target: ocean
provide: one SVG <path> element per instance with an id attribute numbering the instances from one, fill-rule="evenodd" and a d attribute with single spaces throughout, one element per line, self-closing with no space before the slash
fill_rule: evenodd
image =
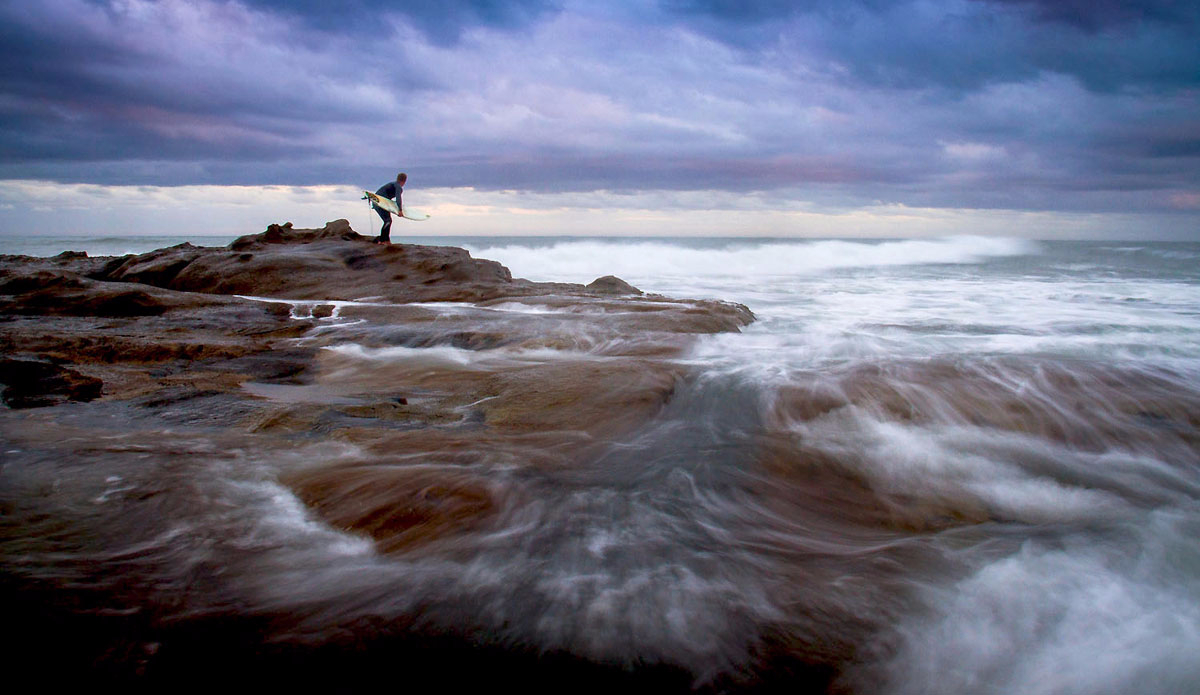
<path id="1" fill-rule="evenodd" d="M 537 499 L 504 528 L 450 553 L 381 561 L 362 540 L 321 525 L 270 475 L 292 464 L 231 448 L 204 473 L 225 480 L 224 508 L 186 510 L 137 551 L 160 555 L 203 578 L 197 591 L 211 590 L 225 573 L 241 578 L 209 599 L 216 604 L 305 608 L 304 634 L 343 634 L 368 619 L 389 620 L 420 607 L 425 621 L 468 624 L 500 644 L 623 666 L 666 664 L 687 670 L 694 686 L 752 690 L 774 663 L 764 653 L 853 654 L 832 678 L 844 693 L 1179 693 L 1200 691 L 1200 341 L 1200 244 L 957 237 L 911 240 L 427 238 L 403 241 L 461 246 L 530 280 L 584 282 L 611 273 L 649 293 L 745 303 L 758 319 L 741 332 L 700 337 L 681 361 L 699 375 L 678 389 L 660 417 L 585 470 L 540 472 Z M 145 251 L 185 239 L 3 240 L 0 252 L 50 255 L 70 248 L 95 254 Z M 419 360 L 420 349 L 371 350 L 354 344 L 364 327 L 347 323 L 341 345 L 336 317 L 322 330 L 348 360 Z M 121 550 L 85 548 L 55 562 L 124 562 Z M 128 473 L 104 467 L 91 472 L 98 494 Z M 435 347 L 446 360 L 488 359 L 487 352 Z M 576 351 L 602 350 L 581 337 Z"/>

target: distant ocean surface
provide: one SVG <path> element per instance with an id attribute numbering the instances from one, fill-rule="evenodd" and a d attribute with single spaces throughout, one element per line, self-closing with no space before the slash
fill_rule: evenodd
<path id="1" fill-rule="evenodd" d="M 639 625 L 655 624 L 654 657 L 689 664 L 738 664 L 740 656 L 696 627 L 733 633 L 771 623 L 786 635 L 812 627 L 853 642 L 862 661 L 844 676 L 849 688 L 863 693 L 1200 693 L 1200 289 L 1200 243 L 1064 242 L 963 236 L 918 240 L 403 238 L 399 241 L 461 246 L 530 280 L 584 282 L 611 273 L 650 293 L 743 302 L 759 319 L 741 333 L 703 337 L 685 360 L 703 373 L 689 398 L 712 435 L 702 446 L 665 427 L 657 451 L 677 448 L 650 463 L 680 470 L 646 486 L 614 484 L 612 499 L 647 503 L 637 533 L 604 541 L 624 546 L 625 579 L 578 572 L 567 556 L 546 567 L 560 623 L 528 637 L 541 649 L 585 642 L 592 651 L 636 649 Z M 803 488 L 807 465 L 836 469 L 847 485 L 872 491 L 897 532 L 862 534 L 851 520 L 791 507 L 787 490 Z M 184 241 L 215 247 L 233 238 L 126 237 L 106 239 L 0 238 L 0 252 L 45 255 L 76 249 L 95 255 L 141 252 Z M 776 478 L 747 482 L 736 474 L 746 463 L 727 447 L 750 419 L 779 441 Z M 678 529 L 702 528 L 690 545 L 679 540 L 670 575 L 637 575 L 636 568 L 657 566 L 644 538 L 690 539 Z M 485 584 L 522 571 L 497 560 L 455 590 L 487 596 Z M 777 568 L 824 557 L 823 574 L 782 576 Z M 613 620 L 613 634 L 585 632 L 588 610 Z M 622 591 L 637 591 L 631 576 L 643 576 L 647 589 L 636 602 L 623 603 Z M 862 625 L 818 624 L 829 615 L 856 615 Z M 403 583 L 437 575 L 432 563 L 412 570 Z M 629 615 L 604 610 L 635 604 Z"/>
<path id="2" fill-rule="evenodd" d="M 138 235 L 105 237 L 32 235 L 20 236 L 0 235 L 0 254 L 39 256 L 53 256 L 66 251 L 85 252 L 90 256 L 117 256 L 142 253 L 187 242 L 199 246 L 224 246 L 233 241 L 239 235 L 201 236 L 142 236 Z"/>

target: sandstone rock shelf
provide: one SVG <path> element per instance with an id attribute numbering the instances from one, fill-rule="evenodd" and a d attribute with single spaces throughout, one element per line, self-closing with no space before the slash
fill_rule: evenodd
<path id="1" fill-rule="evenodd" d="M 480 461 L 505 456 L 529 466 L 571 466 L 654 419 L 689 369 L 676 359 L 702 334 L 738 330 L 754 318 L 743 305 L 647 295 L 616 277 L 604 276 L 589 284 L 540 283 L 514 278 L 506 267 L 456 248 L 400 244 L 376 245 L 339 219 L 318 230 L 276 225 L 217 249 L 183 244 L 139 255 L 103 259 L 70 252 L 53 258 L 0 257 L 0 369 L 9 433 L 21 430 L 19 410 L 75 403 L 101 408 L 132 407 L 137 419 L 118 426 L 152 428 L 155 421 L 220 429 L 250 438 L 254 447 L 268 449 L 296 439 L 349 441 L 366 453 L 359 459 L 287 473 L 281 478 L 331 524 L 377 538 L 383 551 L 403 551 L 474 528 L 498 507 L 496 486 L 460 474 L 378 468 L 379 461 L 420 455 L 423 460 Z M 364 503 L 363 479 L 375 490 Z M 423 488 L 432 498 L 412 501 Z"/>

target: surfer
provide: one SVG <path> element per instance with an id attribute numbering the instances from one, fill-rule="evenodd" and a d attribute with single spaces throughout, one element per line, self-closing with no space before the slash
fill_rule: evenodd
<path id="1" fill-rule="evenodd" d="M 402 188 L 407 179 L 406 173 L 398 173 L 394 182 L 390 182 L 379 188 L 375 193 L 379 196 L 395 200 L 398 210 L 403 214 L 402 195 Z M 392 221 L 392 216 L 390 212 L 380 208 L 377 204 L 371 203 L 374 209 L 383 221 L 380 236 L 376 239 L 376 243 L 383 244 L 390 244 L 390 232 Z"/>

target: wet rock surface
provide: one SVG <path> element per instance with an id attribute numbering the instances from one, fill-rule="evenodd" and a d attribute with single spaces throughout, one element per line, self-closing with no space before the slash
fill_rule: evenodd
<path id="1" fill-rule="evenodd" d="M 507 268 L 452 247 L 376 245 L 340 220 L 310 231 L 276 225 L 219 249 L 184 245 L 113 259 L 69 253 L 51 258 L 0 256 L 0 381 L 4 386 L 0 437 L 25 468 L 5 467 L 5 534 L 38 534 L 36 524 L 62 524 L 62 532 L 46 532 L 20 560 L 6 555 L 5 601 L 33 600 L 98 643 L 72 641 L 76 672 L 134 678 L 158 672 L 166 683 L 195 662 L 156 644 L 179 616 L 230 611 L 228 591 L 252 605 L 263 556 L 225 549 L 243 560 L 190 560 L 191 533 L 218 534 L 209 541 L 224 547 L 221 532 L 207 526 L 249 504 L 239 496 L 275 486 L 264 500 L 294 507 L 301 538 L 329 533 L 368 546 L 372 563 L 476 553 L 480 538 L 508 534 L 523 516 L 544 513 L 543 475 L 593 463 L 658 417 L 692 374 L 683 358 L 700 335 L 740 329 L 754 319 L 744 305 L 651 296 L 610 275 L 588 284 L 538 283 L 512 277 Z M 119 570 L 98 559 L 72 570 L 86 594 L 51 592 L 21 565 L 76 532 L 101 556 L 142 544 Z M 134 641 L 99 636 L 104 629 L 84 615 L 94 610 L 131 611 Z M 64 466 L 65 489 L 49 491 L 25 476 L 45 466 Z M 246 608 L 237 619 L 293 623 L 318 610 L 314 604 L 281 616 Z M 569 669 L 607 670 L 583 657 L 603 656 L 560 647 Z M 426 609 L 410 604 L 383 611 L 402 626 Z M 407 649 L 428 634 L 424 627 L 400 631 Z M 671 665 L 668 680 L 686 689 L 689 677 Z M 474 618 L 462 630 L 484 629 Z"/>
<path id="2" fill-rule="evenodd" d="M 1068 664 L 1050 681 L 1084 691 L 1101 681 L 1129 691 L 1156 672 L 1158 693 L 1194 692 L 1195 593 L 1181 569 L 1194 557 L 1200 442 L 1194 320 L 1191 266 L 1154 302 L 1139 280 L 1118 293 L 1107 280 L 1079 294 L 1092 270 L 1061 270 L 1065 256 L 989 261 L 953 269 L 867 270 L 782 276 L 726 275 L 733 248 L 695 258 L 696 277 L 662 278 L 670 286 L 755 298 L 764 308 L 764 323 L 735 336 L 753 317 L 739 305 L 646 295 L 608 276 L 587 285 L 531 283 L 456 249 L 372 245 L 340 222 L 305 231 L 278 225 L 217 250 L 183 246 L 123 258 L 0 258 L 0 602 L 11 639 L 4 654 L 11 678 L 57 692 L 84 686 L 148 692 L 235 689 L 359 692 L 397 686 L 450 693 L 518 686 L 522 692 L 823 693 L 1037 691 L 1047 664 Z M 1066 288 L 1032 327 L 1010 298 L 1031 301 L 1053 286 Z M 525 259 L 569 259 L 595 247 L 573 245 L 570 254 L 544 249 Z M 1130 650 L 1124 625 L 1156 637 Z M 1098 655 L 1118 655 L 1118 671 L 1090 669 Z M 878 245 L 857 247 L 878 261 Z"/>
<path id="3" fill-rule="evenodd" d="M 381 246 L 354 232 L 343 219 L 314 230 L 272 225 L 264 233 L 242 237 L 225 248 L 203 248 L 185 244 L 140 255 L 97 259 L 71 251 L 52 258 L 0 256 L 0 349 L 7 356 L 102 372 L 106 397 L 140 394 L 184 373 L 213 372 L 216 388 L 228 390 L 248 381 L 296 380 L 315 366 L 318 350 L 338 342 L 352 342 L 366 348 L 445 346 L 474 351 L 503 347 L 591 350 L 604 340 L 624 342 L 608 356 L 629 352 L 676 353 L 687 343 L 677 336 L 739 329 L 754 318 L 740 305 L 647 297 L 617 278 L 601 278 L 587 286 L 514 280 L 506 268 L 457 248 L 408 245 Z M 483 393 L 481 370 L 462 370 L 442 378 L 442 388 Z M 321 331 L 354 320 L 372 323 L 373 331 L 341 333 L 327 341 Z M 538 322 L 539 312 L 559 312 L 564 320 Z M 471 311 L 455 311 L 450 303 L 472 303 Z M 446 302 L 447 310 L 413 305 Z M 501 380 L 491 379 L 491 388 L 502 390 Z M 35 378 L 19 388 L 37 388 Z"/>

